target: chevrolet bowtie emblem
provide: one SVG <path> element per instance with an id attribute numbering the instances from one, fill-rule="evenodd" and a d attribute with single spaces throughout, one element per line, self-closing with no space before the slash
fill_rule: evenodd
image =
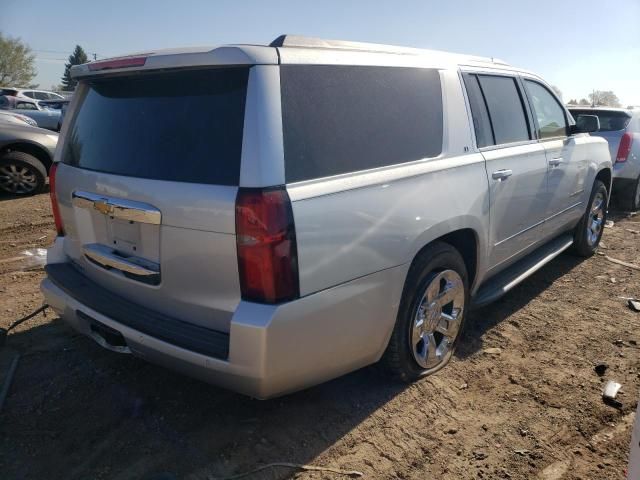
<path id="1" fill-rule="evenodd" d="M 105 215 L 109 215 L 113 213 L 113 206 L 108 203 L 108 201 L 104 200 L 97 200 L 93 202 L 94 209 Z"/>

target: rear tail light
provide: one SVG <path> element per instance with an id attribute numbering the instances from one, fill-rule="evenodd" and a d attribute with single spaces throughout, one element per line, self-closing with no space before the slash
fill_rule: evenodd
<path id="1" fill-rule="evenodd" d="M 627 132 L 623 134 L 623 135 L 620 141 L 618 151 L 616 157 L 616 163 L 626 162 L 631 151 L 632 144 L 633 138 L 631 132 Z"/>
<path id="2" fill-rule="evenodd" d="M 56 192 L 56 176 L 58 165 L 58 163 L 53 163 L 50 168 L 49 175 L 50 196 L 54 220 L 57 233 L 60 236 L 64 236 L 64 228 L 62 220 L 59 209 Z"/>
<path id="3" fill-rule="evenodd" d="M 296 241 L 291 202 L 284 187 L 266 189 L 254 188 L 240 188 L 236 200 L 236 239 L 241 292 L 243 300 L 272 304 L 299 298 L 299 285 Z"/>

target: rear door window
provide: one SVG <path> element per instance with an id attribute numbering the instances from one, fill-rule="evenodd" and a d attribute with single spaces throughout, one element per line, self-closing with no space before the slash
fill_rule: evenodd
<path id="1" fill-rule="evenodd" d="M 246 94 L 249 68 L 224 68 L 166 73 L 142 74 L 135 76 L 99 79 L 88 83 L 86 92 L 69 130 L 63 153 L 63 162 L 77 167 L 119 175 L 182 182 L 228 185 L 238 185 Z"/>
<path id="2" fill-rule="evenodd" d="M 529 129 L 522 97 L 516 83 L 515 78 L 506 76 L 477 75 L 489 113 L 496 145 L 525 141 L 531 139 L 531 134 Z"/>
<path id="3" fill-rule="evenodd" d="M 480 148 L 495 144 L 495 140 L 492 133 L 491 123 L 484 98 L 476 75 L 468 74 L 463 74 L 464 81 L 470 105 L 476 138 L 477 146 Z"/>
<path id="4" fill-rule="evenodd" d="M 281 86 L 286 182 L 293 182 L 364 170 L 438 156 L 442 152 L 443 134 L 443 109 L 439 71 L 431 69 L 361 66 L 286 65 L 281 67 Z"/>

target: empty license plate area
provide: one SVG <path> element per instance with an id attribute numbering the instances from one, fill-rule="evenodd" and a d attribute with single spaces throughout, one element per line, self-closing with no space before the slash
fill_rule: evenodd
<path id="1" fill-rule="evenodd" d="M 99 195 L 87 192 L 75 191 L 73 195 L 73 204 L 77 222 L 79 239 L 84 256 L 92 263 L 114 273 L 151 285 L 160 284 L 160 211 L 148 204 Z"/>

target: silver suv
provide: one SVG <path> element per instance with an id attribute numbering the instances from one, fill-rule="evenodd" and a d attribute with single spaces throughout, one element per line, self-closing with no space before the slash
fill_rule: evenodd
<path id="1" fill-rule="evenodd" d="M 567 248 L 587 257 L 597 249 L 605 219 L 612 168 L 606 141 L 583 133 L 598 129 L 597 117 L 584 117 L 579 128 L 546 83 L 537 76 L 492 59 L 405 48 L 284 36 L 267 46 L 235 45 L 208 50 L 168 51 L 101 61 L 72 68 L 79 85 L 64 123 L 51 190 L 58 237 L 48 253 L 47 277 L 41 285 L 47 301 L 70 325 L 112 351 L 125 352 L 259 398 L 272 397 L 316 384 L 378 361 L 399 378 L 410 382 L 440 369 L 450 360 L 468 308 L 494 300 Z"/>

